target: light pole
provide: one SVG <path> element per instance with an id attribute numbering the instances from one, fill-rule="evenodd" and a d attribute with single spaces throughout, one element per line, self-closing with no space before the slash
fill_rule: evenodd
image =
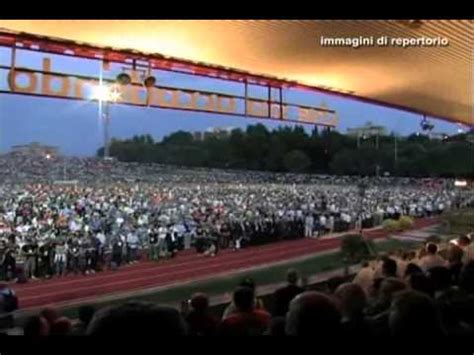
<path id="1" fill-rule="evenodd" d="M 116 87 L 109 86 L 105 85 L 99 85 L 94 88 L 93 93 L 93 99 L 99 100 L 99 104 L 104 103 L 104 110 L 102 116 L 104 127 L 104 159 L 108 158 L 110 153 L 109 140 L 110 113 L 110 103 L 117 102 L 120 98 L 120 93 Z"/>
<path id="2" fill-rule="evenodd" d="M 103 116 L 104 126 L 104 159 L 108 158 L 109 156 L 109 136 L 110 116 L 109 105 L 109 101 L 105 101 Z"/>

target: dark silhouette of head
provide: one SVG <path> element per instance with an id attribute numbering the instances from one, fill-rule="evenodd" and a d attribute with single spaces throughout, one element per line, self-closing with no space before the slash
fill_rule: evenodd
<path id="1" fill-rule="evenodd" d="M 244 278 L 239 284 L 240 287 L 246 287 L 252 289 L 254 291 L 256 290 L 256 286 L 254 280 L 251 278 Z"/>
<path id="2" fill-rule="evenodd" d="M 387 257 L 383 259 L 382 264 L 382 273 L 384 277 L 396 277 L 397 273 L 397 265 L 396 261 L 390 258 Z"/>
<path id="3" fill-rule="evenodd" d="M 340 322 L 341 320 L 341 315 L 334 301 L 328 296 L 322 293 L 314 291 L 307 291 L 297 296 L 291 301 L 286 320 L 286 333 L 289 335 L 308 335 L 323 336 L 327 334 L 338 334 L 341 328 Z"/>
<path id="4" fill-rule="evenodd" d="M 106 308 L 97 312 L 94 316 L 87 330 L 87 334 L 92 335 L 108 335 L 130 337 L 136 336 L 139 337 L 161 335 L 159 336 L 186 335 L 186 327 L 184 321 L 178 311 L 173 308 L 164 306 L 157 306 L 143 302 L 129 302 L 121 305 Z"/>
<path id="5" fill-rule="evenodd" d="M 96 310 L 95 311 L 95 307 L 88 305 L 83 305 L 85 306 L 81 306 L 78 310 L 78 317 L 81 322 L 85 325 L 87 326 L 91 321 L 93 317 Z"/>
<path id="6" fill-rule="evenodd" d="M 51 307 L 47 307 L 43 309 L 42 309 L 40 313 L 40 316 L 44 318 L 48 323 L 51 326 L 60 316 L 58 312 L 55 308 Z"/>
<path id="7" fill-rule="evenodd" d="M 196 311 L 197 312 L 204 312 L 208 310 L 209 304 L 209 300 L 206 294 L 202 293 L 197 293 L 192 296 L 190 304 L 191 304 L 192 310 Z"/>
<path id="8" fill-rule="evenodd" d="M 437 310 L 434 303 L 430 297 L 420 292 L 413 290 L 406 290 L 398 293 L 394 298 L 391 309 L 389 319 L 389 323 L 391 334 L 395 336 L 429 336 L 431 337 L 443 334 L 442 328 Z"/>
<path id="9" fill-rule="evenodd" d="M 46 319 L 38 315 L 36 316 L 32 316 L 27 319 L 23 327 L 23 332 L 24 336 L 34 339 L 43 337 L 48 336 L 50 332 L 50 328 L 49 324 Z"/>
<path id="10" fill-rule="evenodd" d="M 422 272 L 415 272 L 410 275 L 406 280 L 409 286 L 412 290 L 415 290 L 423 293 L 427 295 L 432 296 L 434 295 L 434 289 L 432 280 Z"/>
<path id="11" fill-rule="evenodd" d="M 459 244 L 464 247 L 465 246 L 469 245 L 471 243 L 471 239 L 466 235 L 462 235 L 459 239 Z"/>
<path id="12" fill-rule="evenodd" d="M 289 269 L 287 272 L 286 277 L 288 284 L 293 285 L 297 285 L 297 284 L 299 280 L 299 276 L 298 272 L 294 269 Z"/>
<path id="13" fill-rule="evenodd" d="M 345 283 L 336 288 L 335 295 L 341 307 L 341 310 L 344 316 L 350 319 L 360 316 L 363 312 L 366 306 L 367 302 L 367 298 L 365 293 L 361 286 L 357 284 L 351 283 Z"/>
<path id="14" fill-rule="evenodd" d="M 419 273 L 423 273 L 423 271 L 417 264 L 413 263 L 409 263 L 406 267 L 404 275 L 405 279 L 406 278 L 410 277 L 412 274 Z"/>
<path id="15" fill-rule="evenodd" d="M 445 267 L 434 267 L 429 269 L 427 274 L 433 285 L 434 291 L 443 291 L 447 289 L 451 286 L 452 275 L 449 269 Z"/>
<path id="16" fill-rule="evenodd" d="M 239 287 L 234 291 L 233 298 L 234 304 L 238 311 L 243 312 L 249 312 L 253 310 L 254 308 L 255 303 L 254 292 L 251 288 L 247 287 Z"/>
<path id="17" fill-rule="evenodd" d="M 428 243 L 426 246 L 426 250 L 428 255 L 434 255 L 438 252 L 438 248 L 436 244 L 432 243 Z"/>

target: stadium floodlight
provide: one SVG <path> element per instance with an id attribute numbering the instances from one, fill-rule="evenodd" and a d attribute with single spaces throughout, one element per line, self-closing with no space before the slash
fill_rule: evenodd
<path id="1" fill-rule="evenodd" d="M 92 99 L 93 99 L 106 102 L 115 102 L 119 100 L 120 98 L 120 92 L 114 88 L 111 87 L 106 85 L 98 85 L 92 88 Z"/>
<path id="2" fill-rule="evenodd" d="M 98 100 L 101 101 L 109 101 L 110 93 L 110 89 L 108 86 L 104 85 L 97 85 L 92 88 L 92 99 Z"/>

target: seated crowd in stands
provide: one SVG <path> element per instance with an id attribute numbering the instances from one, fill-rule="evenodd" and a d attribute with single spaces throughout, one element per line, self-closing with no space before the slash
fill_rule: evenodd
<path id="1" fill-rule="evenodd" d="M 130 302 L 97 310 L 87 306 L 80 308 L 78 322 L 74 323 L 51 308 L 44 309 L 40 314 L 29 318 L 23 326 L 24 334 L 31 338 L 41 338 L 57 335 L 108 335 L 130 337 L 135 335 L 146 336 L 186 335 L 207 336 L 313 335 L 321 338 L 328 335 L 359 336 L 401 336 L 474 335 L 474 246 L 469 237 L 463 236 L 450 245 L 442 256 L 436 244 L 428 243 L 419 252 L 394 252 L 364 263 L 352 281 L 337 278 L 328 283 L 326 289 L 316 289 L 302 285 L 297 270 L 287 271 L 287 284 L 274 291 L 272 306 L 265 305 L 257 293 L 257 289 L 252 279 L 244 279 L 233 292 L 233 298 L 219 319 L 211 310 L 209 298 L 204 293 L 196 293 L 180 311 L 172 307 L 140 302 Z"/>

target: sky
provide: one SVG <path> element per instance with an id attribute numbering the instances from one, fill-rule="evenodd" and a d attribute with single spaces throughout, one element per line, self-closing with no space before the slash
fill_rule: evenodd
<path id="1" fill-rule="evenodd" d="M 103 128 L 99 119 L 99 108 L 97 102 L 41 98 L 0 93 L 0 153 L 6 153 L 13 145 L 26 144 L 35 141 L 45 144 L 58 146 L 63 154 L 81 156 L 95 155 L 98 148 L 103 145 Z M 123 139 L 142 134 L 149 134 L 157 140 L 177 130 L 194 131 L 203 131 L 212 127 L 236 127 L 244 128 L 250 124 L 263 123 L 270 129 L 283 125 L 294 125 L 289 123 L 214 114 L 129 106 L 123 105 L 112 105 L 111 110 L 110 137 Z M 304 91 L 289 90 L 284 92 L 284 100 L 318 107 L 323 100 L 329 107 L 337 112 L 339 119 L 337 130 L 344 132 L 349 128 L 361 126 L 368 122 L 385 126 L 389 132 L 405 135 L 420 131 L 420 115 L 332 96 Z M 200 89 L 243 95 L 243 84 L 166 72 L 156 72 L 158 84 L 185 88 Z M 100 71 L 99 62 L 55 56 L 51 56 L 53 70 L 69 73 L 97 76 Z M 17 55 L 17 65 L 35 69 L 41 68 L 41 60 L 44 55 L 20 50 Z M 443 121 L 430 119 L 435 125 L 435 132 L 450 134 L 457 133 L 458 125 Z M 10 62 L 10 50 L 0 47 L 0 66 L 8 66 Z M 265 98 L 267 88 L 251 87 L 248 94 L 255 97 Z M 7 71 L 0 68 L 0 91 L 7 88 Z M 120 70 L 118 66 L 111 69 L 110 76 L 114 77 Z M 313 127 L 307 126 L 309 132 Z"/>

